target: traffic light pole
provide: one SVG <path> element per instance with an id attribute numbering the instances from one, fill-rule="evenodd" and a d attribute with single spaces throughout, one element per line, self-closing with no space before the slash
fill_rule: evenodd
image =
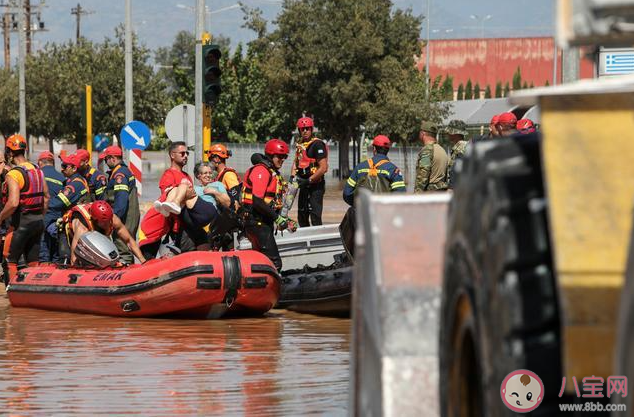
<path id="1" fill-rule="evenodd" d="M 208 156 L 205 152 L 211 147 L 211 106 L 204 104 L 203 107 L 203 130 L 202 135 L 202 160 L 206 162 L 208 161 Z M 207 32 L 203 32 L 202 41 L 202 45 L 207 45 L 211 43 L 211 35 Z"/>
<path id="2" fill-rule="evenodd" d="M 203 135 L 203 100 L 202 91 L 203 87 L 202 60 L 202 48 L 205 19 L 205 0 L 196 0 L 196 35 L 195 64 L 196 69 L 195 74 L 195 106 L 196 110 L 195 117 L 195 141 L 194 158 L 192 158 L 194 163 L 202 159 Z"/>

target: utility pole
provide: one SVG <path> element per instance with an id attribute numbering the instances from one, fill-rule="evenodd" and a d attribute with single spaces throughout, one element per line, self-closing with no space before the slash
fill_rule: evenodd
<path id="1" fill-rule="evenodd" d="M 562 72 L 563 84 L 573 82 L 579 80 L 580 62 L 580 57 L 579 48 L 575 47 L 571 47 L 562 51 Z"/>
<path id="2" fill-rule="evenodd" d="M 19 87 L 19 118 L 20 134 L 27 139 L 27 149 L 31 149 L 30 139 L 27 135 L 26 126 L 26 105 L 25 82 L 25 71 L 26 47 L 27 47 L 25 27 L 30 23 L 27 19 L 27 15 L 25 5 L 25 0 L 20 0 L 19 4 L 20 6 L 18 16 L 19 45 L 18 52 Z"/>
<path id="3" fill-rule="evenodd" d="M 76 43 L 78 43 L 79 42 L 80 34 L 81 16 L 93 14 L 95 12 L 87 10 L 81 7 L 81 6 L 78 2 L 77 6 L 71 9 L 71 15 L 75 15 L 76 17 Z"/>
<path id="4" fill-rule="evenodd" d="M 427 0 L 427 14 L 425 17 L 427 21 L 426 36 L 426 64 L 425 68 L 426 74 L 425 73 L 427 83 L 426 88 L 427 98 L 430 94 L 430 76 L 429 72 L 430 68 L 430 35 L 431 15 L 430 17 L 431 11 L 431 0 Z"/>
<path id="5" fill-rule="evenodd" d="M 6 12 L 3 15 L 2 24 L 3 22 L 3 29 L 4 51 L 4 65 L 6 70 L 10 70 L 10 14 Z"/>
<path id="6" fill-rule="evenodd" d="M 205 0 L 197 0 L 196 5 L 196 27 L 195 72 L 195 107 L 196 111 L 195 116 L 195 138 L 194 161 L 202 160 L 203 138 L 203 114 L 204 110 L 202 92 L 202 49 L 203 35 L 205 31 Z"/>
<path id="7" fill-rule="evenodd" d="M 24 11 L 26 18 L 26 24 L 25 28 L 26 34 L 26 54 L 31 56 L 31 37 L 32 39 L 31 32 L 31 7 L 30 0 L 24 0 Z"/>
<path id="8" fill-rule="evenodd" d="M 132 35 L 131 12 L 131 0 L 125 0 L 125 123 L 130 123 L 133 119 L 133 86 L 132 51 Z"/>

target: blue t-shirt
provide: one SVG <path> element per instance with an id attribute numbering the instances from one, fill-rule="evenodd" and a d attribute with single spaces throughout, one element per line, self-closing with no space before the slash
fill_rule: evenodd
<path id="1" fill-rule="evenodd" d="M 214 188 L 219 191 L 223 193 L 227 193 L 225 186 L 220 182 L 216 181 L 205 186 L 195 185 L 194 190 L 199 197 L 208 202 L 212 204 L 217 208 L 217 203 L 215 199 L 212 195 L 206 194 L 204 193 L 204 189 L 209 187 Z"/>

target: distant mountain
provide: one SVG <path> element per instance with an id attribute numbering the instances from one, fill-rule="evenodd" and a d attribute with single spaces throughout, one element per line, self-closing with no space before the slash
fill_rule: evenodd
<path id="1" fill-rule="evenodd" d="M 553 11 L 552 0 L 431 0 L 431 38 L 497 37 L 508 37 L 550 35 L 553 31 Z M 195 30 L 194 0 L 132 0 L 132 11 L 133 27 L 143 43 L 152 49 L 171 44 L 176 33 L 181 30 Z M 34 35 L 34 49 L 42 48 L 47 42 L 62 42 L 75 40 L 76 23 L 75 16 L 70 14 L 71 8 L 76 7 L 78 0 L 49 0 L 40 14 L 47 30 Z M 97 0 L 80 0 L 81 7 L 93 13 L 81 17 L 81 34 L 91 40 L 100 41 L 106 36 L 113 37 L 115 27 L 124 21 L 124 0 L 101 1 Z M 254 34 L 250 30 L 242 28 L 243 16 L 235 0 L 207 0 L 207 5 L 211 13 L 207 15 L 207 27 L 213 35 L 221 34 L 231 39 L 233 46 L 253 40 Z M 245 5 L 262 9 L 265 18 L 272 23 L 281 7 L 281 0 L 241 0 Z M 425 14 L 427 1 L 394 0 L 394 6 L 402 9 L 411 8 L 415 14 Z M 11 35 L 12 41 L 12 62 L 16 60 L 17 44 L 17 32 Z M 4 56 L 0 53 L 0 64 L 4 64 Z M 426 30 L 424 25 L 421 37 L 426 37 Z M 35 5 L 39 0 L 31 0 Z"/>

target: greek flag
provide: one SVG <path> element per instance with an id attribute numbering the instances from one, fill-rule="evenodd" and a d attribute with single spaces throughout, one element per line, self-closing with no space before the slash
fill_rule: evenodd
<path id="1" fill-rule="evenodd" d="M 605 75 L 612 75 L 627 74 L 634 73 L 634 53 L 622 54 L 606 54 L 605 59 Z"/>

